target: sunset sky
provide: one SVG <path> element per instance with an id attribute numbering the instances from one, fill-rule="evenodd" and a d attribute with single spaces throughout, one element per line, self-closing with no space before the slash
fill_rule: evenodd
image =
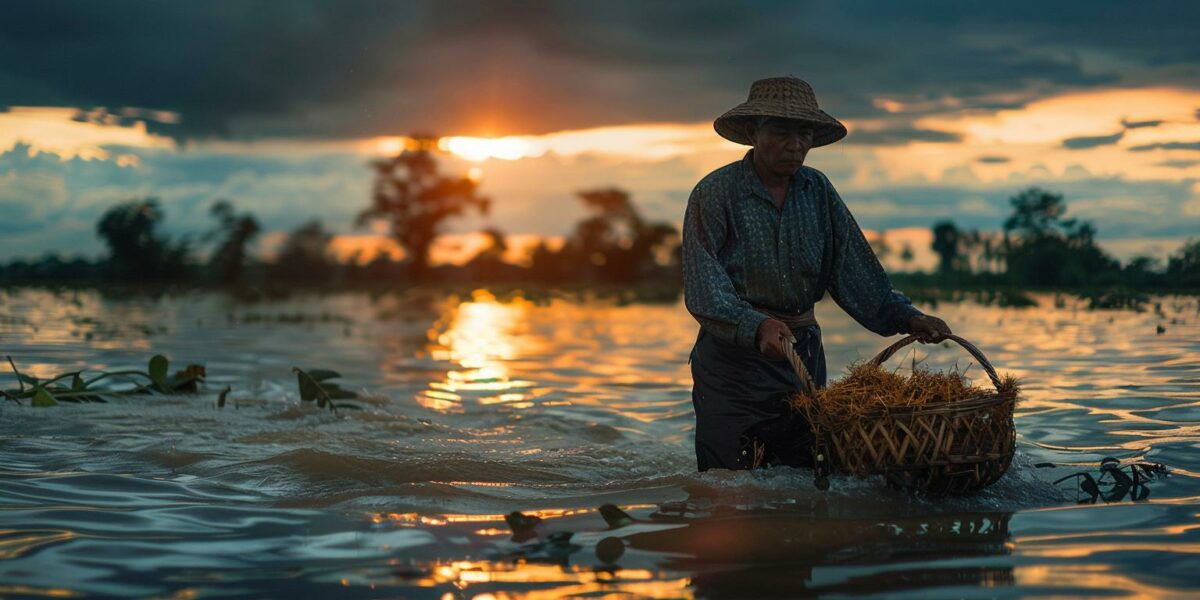
<path id="1" fill-rule="evenodd" d="M 865 229 L 905 230 L 950 217 L 963 226 L 998 229 L 1008 211 L 1007 197 L 1032 184 L 1064 193 L 1071 215 L 1095 221 L 1101 243 L 1122 259 L 1141 252 L 1163 256 L 1200 229 L 1200 3 L 1054 2 L 955 3 L 835 2 L 676 3 L 654 2 L 36 2 L 0 2 L 0 260 L 53 252 L 94 256 L 103 250 L 92 229 L 99 214 L 122 199 L 160 197 L 171 233 L 198 232 L 211 225 L 208 208 L 217 197 L 256 214 L 266 229 L 263 246 L 312 216 L 343 235 L 340 244 L 368 243 L 377 232 L 353 228 L 353 217 L 368 203 L 371 159 L 400 147 L 404 136 L 417 132 L 444 136 L 446 170 L 481 177 L 483 192 L 494 199 L 492 215 L 454 223 L 460 232 L 491 224 L 515 236 L 563 235 L 583 214 L 572 192 L 606 185 L 627 189 L 648 217 L 678 223 L 691 188 L 704 174 L 741 156 L 745 148 L 721 140 L 712 129 L 712 119 L 744 99 L 751 80 L 792 73 L 813 84 L 822 108 L 849 126 L 846 140 L 811 152 L 807 164 L 826 172 Z"/>

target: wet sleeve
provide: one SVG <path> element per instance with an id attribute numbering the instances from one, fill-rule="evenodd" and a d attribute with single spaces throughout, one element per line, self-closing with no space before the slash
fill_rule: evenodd
<path id="1" fill-rule="evenodd" d="M 909 298 L 892 288 L 890 280 L 860 228 L 834 187 L 827 182 L 831 233 L 830 238 L 832 258 L 828 278 L 828 290 L 835 302 L 862 326 L 882 336 L 908 332 L 908 322 L 911 317 L 923 314 L 913 306 Z"/>
<path id="2" fill-rule="evenodd" d="M 717 257 L 717 252 L 723 245 L 728 230 L 724 211 L 706 192 L 702 186 L 697 186 L 689 199 L 684 219 L 682 237 L 682 258 L 685 306 L 703 328 L 720 339 L 748 349 L 756 349 L 755 340 L 758 327 L 767 316 L 753 309 L 751 305 L 737 295 L 732 281 Z"/>

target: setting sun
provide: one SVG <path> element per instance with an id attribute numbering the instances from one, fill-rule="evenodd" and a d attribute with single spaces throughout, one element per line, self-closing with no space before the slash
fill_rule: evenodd
<path id="1" fill-rule="evenodd" d="M 514 160 L 539 155 L 526 139 L 516 136 L 511 136 L 499 138 L 487 138 L 454 136 L 441 138 L 438 142 L 438 148 L 465 159 L 473 161 L 481 161 L 491 158 L 496 158 L 504 160 Z"/>

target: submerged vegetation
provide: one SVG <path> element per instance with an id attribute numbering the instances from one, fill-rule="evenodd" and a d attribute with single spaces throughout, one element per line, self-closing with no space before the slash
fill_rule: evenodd
<path id="1" fill-rule="evenodd" d="M 1151 492 L 1149 483 L 1165 478 L 1170 474 L 1168 468 L 1164 464 L 1138 461 L 1123 465 L 1117 458 L 1105 457 L 1101 462 L 1094 477 L 1092 472 L 1082 471 L 1065 476 L 1053 482 L 1054 486 L 1068 482 L 1074 483 L 1075 501 L 1079 504 L 1115 503 L 1128 499 L 1132 502 L 1140 502 L 1148 499 Z M 1053 463 L 1040 463 L 1034 466 L 1040 468 L 1055 468 Z"/>
<path id="2" fill-rule="evenodd" d="M 15 376 L 18 387 L 14 389 L 0 389 L 0 396 L 9 401 L 24 405 L 25 400 L 33 407 L 50 407 L 64 403 L 103 403 L 108 398 L 133 395 L 197 393 L 207 376 L 206 367 L 192 363 L 170 375 L 170 359 L 160 354 L 150 357 L 145 370 L 101 371 L 89 374 L 82 370 L 66 372 L 46 379 L 40 379 L 20 371 L 11 356 L 5 357 Z M 343 389 L 333 380 L 342 377 L 338 372 L 327 369 L 302 369 L 294 367 L 293 371 L 297 376 L 299 398 L 304 403 L 313 402 L 320 408 L 335 412 L 339 409 L 362 409 L 359 405 L 344 401 L 360 398 L 356 392 Z M 217 407 L 222 409 L 232 388 L 228 386 L 218 393 Z M 112 383 L 126 382 L 128 387 L 114 387 Z"/>
<path id="3" fill-rule="evenodd" d="M 358 398 L 358 394 L 352 391 L 341 389 L 337 383 L 330 381 L 342 376 L 335 371 L 324 369 L 317 369 L 305 370 L 294 367 L 293 371 L 297 376 L 298 386 L 301 402 L 315 402 L 319 408 L 327 408 L 334 413 L 339 408 L 360 410 L 362 408 L 355 404 L 336 401 Z"/>
<path id="4" fill-rule="evenodd" d="M 127 395 L 157 393 L 167 394 L 197 392 L 199 383 L 207 377 L 205 367 L 198 365 L 189 365 L 169 376 L 170 362 L 164 355 L 155 355 L 149 361 L 145 370 L 102 371 L 89 378 L 85 376 L 85 371 L 71 371 L 44 380 L 21 372 L 10 355 L 6 358 L 17 380 L 18 389 L 0 390 L 5 399 L 21 404 L 26 399 L 35 407 L 55 406 L 62 402 L 82 403 L 89 402 L 106 402 L 105 397 Z M 115 388 L 107 384 L 121 380 L 130 383 L 131 387 Z"/>

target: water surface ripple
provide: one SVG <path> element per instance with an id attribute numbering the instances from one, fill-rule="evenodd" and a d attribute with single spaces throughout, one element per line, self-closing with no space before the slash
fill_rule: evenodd
<path id="1" fill-rule="evenodd" d="M 101 293 L 14 289 L 0 297 L 0 344 L 24 372 L 41 378 L 68 371 L 141 368 L 154 353 L 207 367 L 208 380 L 198 395 L 118 397 L 105 404 L 64 404 L 46 409 L 0 403 L 0 596 L 212 597 L 237 596 L 479 598 L 622 594 L 634 597 L 718 597 L 824 595 L 994 596 L 1196 595 L 1200 547 L 1200 308 L 1194 298 L 1156 298 L 1146 311 L 1090 311 L 1071 300 L 1040 295 L 1037 309 L 1000 308 L 964 303 L 928 307 L 981 347 L 998 368 L 1022 377 L 1024 398 L 1018 410 L 1019 453 L 1013 468 L 998 484 L 971 498 L 935 500 L 893 492 L 878 481 L 835 477 L 830 492 L 816 492 L 809 473 L 783 468 L 751 473 L 695 473 L 688 356 L 698 328 L 679 302 L 652 304 L 600 298 L 496 297 L 486 292 L 304 295 L 248 302 L 217 293 L 111 297 Z M 818 306 L 832 376 L 887 345 L 827 302 Z M 1069 474 L 1092 473 L 1103 458 L 1166 464 L 1172 474 L 1149 483 L 1136 503 L 1105 484 L 1097 498 Z M 336 369 L 344 386 L 360 393 L 363 410 L 322 411 L 299 400 L 292 367 Z M 953 347 L 923 346 L 891 363 L 965 367 L 971 358 Z M 515 510 L 544 520 L 528 534 L 512 536 L 502 517 Z M 595 509 L 606 502 L 624 508 L 635 520 L 612 529 Z M 216 408 L 217 392 L 231 387 L 226 407 Z M 16 378 L 5 372 L 0 387 L 16 388 Z"/>

